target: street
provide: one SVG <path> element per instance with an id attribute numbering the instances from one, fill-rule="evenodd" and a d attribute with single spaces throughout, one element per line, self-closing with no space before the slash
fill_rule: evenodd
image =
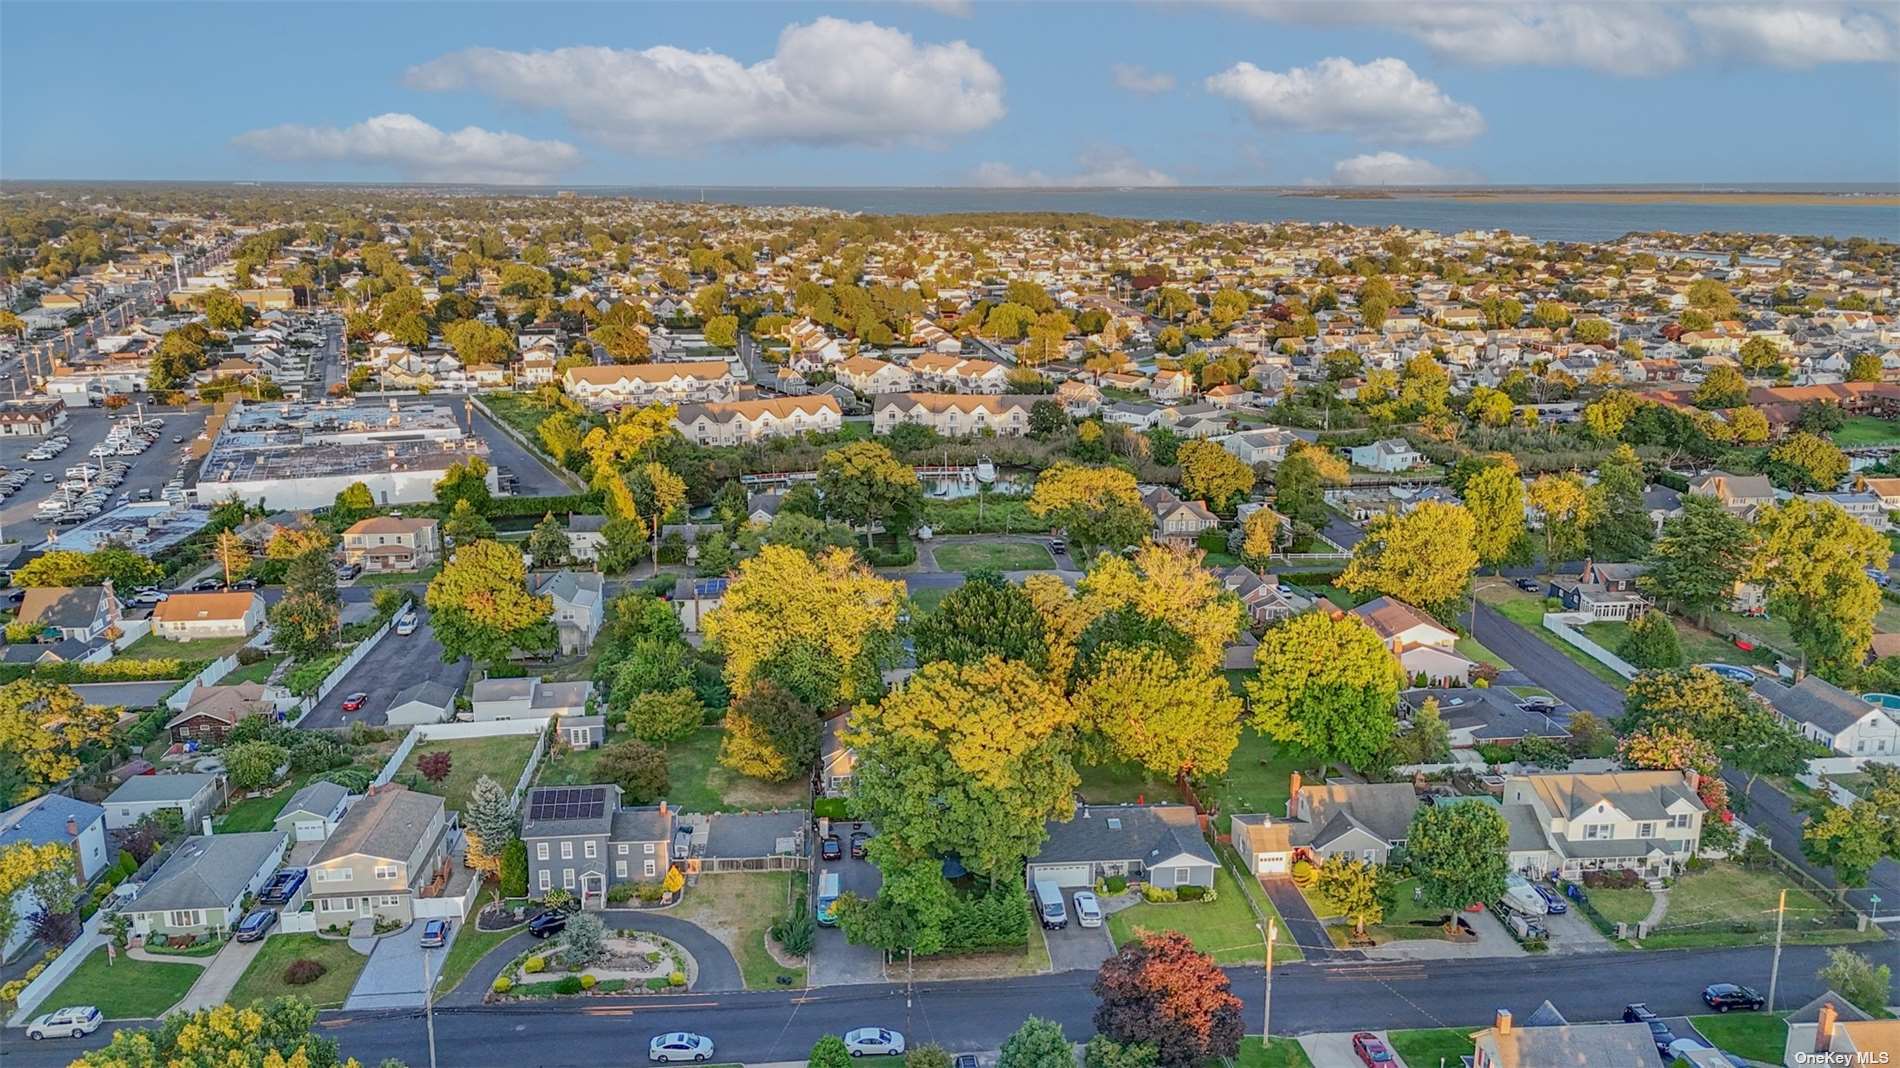
<path id="1" fill-rule="evenodd" d="M 385 713 L 394 695 L 423 681 L 436 681 L 459 692 L 470 670 L 470 661 L 443 662 L 441 645 L 435 638 L 426 607 L 421 604 L 418 591 L 416 610 L 423 620 L 415 633 L 406 637 L 391 631 L 344 679 L 297 724 L 302 729 L 344 728 L 357 721 L 376 727 L 386 722 Z M 362 710 L 348 714 L 342 710 L 343 699 L 355 691 L 369 694 Z"/>

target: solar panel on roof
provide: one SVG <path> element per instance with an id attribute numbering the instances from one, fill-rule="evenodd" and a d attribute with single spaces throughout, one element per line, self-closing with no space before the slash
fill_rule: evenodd
<path id="1" fill-rule="evenodd" d="M 537 790 L 530 801 L 529 818 L 535 820 L 565 820 L 598 818 L 605 812 L 605 789 L 598 787 L 586 788 L 549 788 Z"/>

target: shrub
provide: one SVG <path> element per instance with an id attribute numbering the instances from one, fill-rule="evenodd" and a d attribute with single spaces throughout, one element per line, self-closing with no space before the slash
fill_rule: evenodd
<path id="1" fill-rule="evenodd" d="M 611 903 L 620 904 L 631 900 L 635 894 L 635 885 L 630 883 L 614 884 L 608 891 L 607 900 Z"/>
<path id="2" fill-rule="evenodd" d="M 555 993 L 565 995 L 571 995 L 580 993 L 584 989 L 581 977 L 569 975 L 559 980 L 554 984 Z"/>
<path id="3" fill-rule="evenodd" d="M 687 980 L 683 971 L 676 970 L 669 973 L 667 977 L 667 984 L 671 987 L 685 987 Z"/>
<path id="4" fill-rule="evenodd" d="M 664 889 L 660 884 L 652 882 L 641 882 L 635 886 L 635 894 L 641 902 L 650 904 L 660 901 L 664 896 Z"/>
<path id="5" fill-rule="evenodd" d="M 1194 901 L 1202 899 L 1207 889 L 1196 885 L 1185 885 L 1176 889 L 1178 899 L 1184 901 Z"/>
<path id="6" fill-rule="evenodd" d="M 579 983 L 582 990 L 591 990 L 596 986 L 597 982 L 596 977 L 590 974 L 585 974 L 579 977 Z"/>
<path id="7" fill-rule="evenodd" d="M 268 657 L 263 649 L 253 646 L 246 646 L 239 649 L 237 653 L 237 662 L 241 665 L 247 666 L 262 662 Z"/>
<path id="8" fill-rule="evenodd" d="M 1127 890 L 1127 878 L 1122 875 L 1114 875 L 1105 878 L 1105 889 L 1112 894 L 1119 894 Z"/>
<path id="9" fill-rule="evenodd" d="M 1311 887 L 1317 879 L 1318 873 L 1318 868 L 1309 861 L 1303 859 L 1295 862 L 1291 869 L 1291 878 L 1295 885 L 1303 889 Z"/>
<path id="10" fill-rule="evenodd" d="M 542 957 L 537 956 L 528 958 L 523 965 L 523 972 L 529 974 L 538 974 L 544 971 L 546 967 L 546 960 Z"/>
<path id="11" fill-rule="evenodd" d="M 292 961 L 285 969 L 284 980 L 288 985 L 298 986 L 311 984 L 328 972 L 326 966 L 318 961 L 306 958 Z"/>
<path id="12" fill-rule="evenodd" d="M 668 989 L 671 985 L 667 977 L 656 977 L 645 980 L 645 985 L 648 990 L 658 991 Z"/>
<path id="13" fill-rule="evenodd" d="M 1142 894 L 1145 900 L 1154 903 L 1175 902 L 1179 897 L 1178 893 L 1172 889 L 1160 887 L 1153 884 L 1144 884 L 1142 888 Z"/>
<path id="14" fill-rule="evenodd" d="M 499 994 L 506 994 L 512 989 L 513 985 L 512 980 L 505 976 L 500 976 L 495 979 L 491 987 L 493 992 Z"/>

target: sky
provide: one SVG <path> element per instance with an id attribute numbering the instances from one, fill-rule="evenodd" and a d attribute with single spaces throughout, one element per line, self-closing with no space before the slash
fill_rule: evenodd
<path id="1" fill-rule="evenodd" d="M 0 179 L 458 181 L 555 186 L 1064 186 L 1900 182 L 1900 5 L 1647 1 L 1563 3 L 1246 0 L 1013 3 L 961 0 L 873 3 L 29 3 L 0 3 Z"/>

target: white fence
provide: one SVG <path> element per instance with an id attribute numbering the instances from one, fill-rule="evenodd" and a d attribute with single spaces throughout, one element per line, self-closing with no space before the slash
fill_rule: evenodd
<path id="1" fill-rule="evenodd" d="M 1632 679 L 1639 673 L 1638 669 L 1626 661 L 1585 636 L 1572 625 L 1591 622 L 1591 617 L 1582 614 L 1548 613 L 1543 616 L 1543 624 L 1545 628 L 1589 655 L 1626 679 Z"/>
<path id="2" fill-rule="evenodd" d="M 193 694 L 198 687 L 214 685 L 238 666 L 238 660 L 235 653 L 215 660 L 200 672 L 188 680 L 167 699 L 167 705 L 175 711 L 181 711 L 188 705 Z"/>
<path id="3" fill-rule="evenodd" d="M 34 1009 L 74 971 L 79 967 L 91 952 L 105 944 L 103 927 L 107 914 L 102 908 L 83 924 L 80 936 L 46 967 L 44 971 L 23 989 L 16 1003 L 16 1011 L 8 1022 L 13 1026 L 22 1026 L 31 1018 Z"/>
<path id="4" fill-rule="evenodd" d="M 471 403 L 489 422 L 522 447 L 543 466 L 576 492 L 585 493 L 588 488 L 585 482 L 576 474 L 544 458 L 544 447 L 538 442 L 532 441 L 505 421 L 499 418 L 491 411 L 480 397 L 471 394 L 469 398 Z"/>
<path id="5" fill-rule="evenodd" d="M 313 933 L 317 931 L 316 915 L 314 911 L 300 911 L 290 912 L 280 913 L 279 930 L 284 933 Z"/>
<path id="6" fill-rule="evenodd" d="M 375 632 L 358 643 L 350 652 L 322 681 L 315 692 L 305 697 L 294 706 L 294 714 L 286 714 L 292 721 L 302 718 L 341 683 L 344 678 L 383 640 L 406 609 L 407 601 L 404 609 L 399 609 Z"/>
<path id="7" fill-rule="evenodd" d="M 417 897 L 412 900 L 413 915 L 416 919 L 443 918 L 463 919 L 467 914 L 469 907 L 478 898 L 482 883 L 480 878 L 470 880 L 461 895 L 429 898 Z"/>
<path id="8" fill-rule="evenodd" d="M 511 801 L 517 807 L 547 749 L 549 717 L 528 719 L 514 719 L 477 722 L 447 722 L 413 726 L 373 781 L 373 785 L 382 785 L 392 781 L 417 744 L 424 741 L 439 741 L 489 737 L 538 735 L 536 745 L 513 790 Z"/>
<path id="9" fill-rule="evenodd" d="M 144 619 L 122 619 L 118 625 L 122 635 L 111 643 L 111 647 L 114 652 L 122 651 L 150 633 L 153 627 L 150 618 Z"/>

